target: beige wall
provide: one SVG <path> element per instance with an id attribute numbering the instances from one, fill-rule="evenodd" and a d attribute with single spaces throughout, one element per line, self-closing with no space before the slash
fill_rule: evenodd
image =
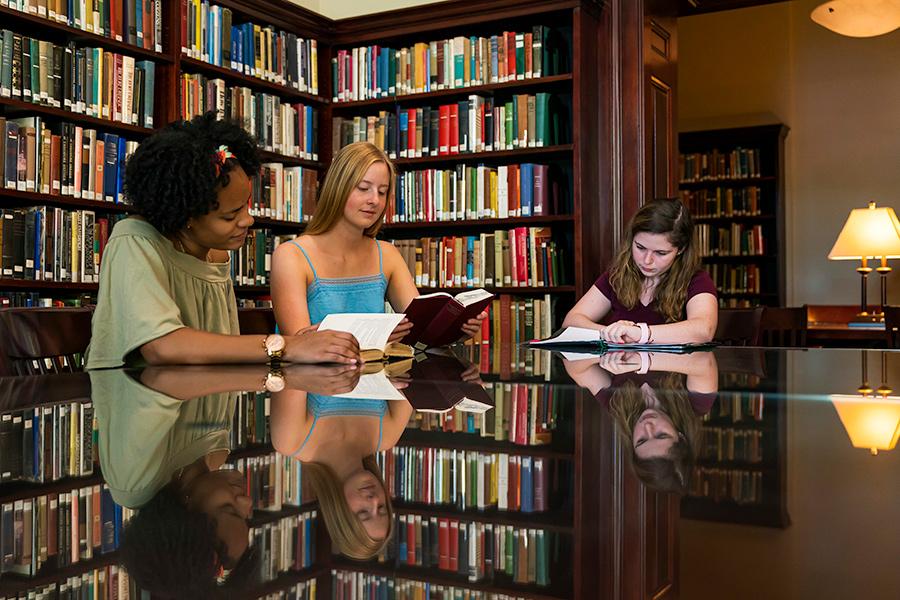
<path id="1" fill-rule="evenodd" d="M 416 0 L 288 0 L 333 19 L 348 18 L 368 14 L 432 3 L 437 0 L 426 1 Z"/>
<path id="2" fill-rule="evenodd" d="M 900 209 L 900 54 L 900 31 L 876 38 L 856 39 L 839 36 L 814 24 L 807 16 L 819 0 L 797 0 L 785 3 L 679 19 L 679 58 L 678 105 L 680 129 L 687 130 L 781 121 L 790 126 L 787 144 L 787 228 L 788 300 L 790 304 L 858 303 L 858 280 L 851 263 L 831 263 L 825 258 L 851 208 L 865 206 L 870 199 Z M 890 276 L 891 302 L 900 302 L 900 275 Z M 873 277 L 869 287 L 870 299 L 877 301 L 877 278 Z"/>

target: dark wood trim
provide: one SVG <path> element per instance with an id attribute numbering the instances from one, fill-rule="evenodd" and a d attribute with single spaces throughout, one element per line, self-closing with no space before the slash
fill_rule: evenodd
<path id="1" fill-rule="evenodd" d="M 3 580 L 0 580 L 0 594 L 13 596 L 31 589 L 45 586 L 65 579 L 72 576 L 80 574 L 117 563 L 118 559 L 117 551 L 100 555 L 98 550 L 94 557 L 88 560 L 83 560 L 62 568 L 53 569 L 34 577 L 26 578 L 5 574 Z"/>
<path id="2" fill-rule="evenodd" d="M 570 518 L 566 520 L 561 518 L 553 513 L 526 513 L 518 511 L 501 511 L 494 509 L 480 512 L 476 509 L 461 511 L 451 506 L 435 505 L 429 505 L 418 503 L 411 504 L 394 499 L 393 506 L 396 514 L 419 515 L 425 517 L 432 517 L 455 519 L 527 528 L 535 528 L 564 533 L 574 533 Z"/>
<path id="3" fill-rule="evenodd" d="M 2 278 L 0 281 L 0 290 L 7 289 L 20 289 L 40 291 L 55 290 L 78 291 L 91 291 L 96 292 L 99 284 L 93 283 L 63 282 L 26 280 Z"/>
<path id="4" fill-rule="evenodd" d="M 260 150 L 260 157 L 263 162 L 279 162 L 287 166 L 301 166 L 320 170 L 324 169 L 324 163 L 320 160 L 311 160 L 277 153 L 264 150 Z"/>
<path id="5" fill-rule="evenodd" d="M 564 155 L 571 153 L 575 147 L 571 144 L 553 146 L 521 148 L 509 150 L 474 153 L 463 153 L 450 155 L 426 156 L 415 158 L 397 158 L 392 161 L 397 167 L 439 164 L 451 164 L 489 162 L 493 163 L 512 158 L 517 159 L 532 157 L 542 157 Z"/>
<path id="6" fill-rule="evenodd" d="M 88 200 L 65 195 L 54 195 L 35 192 L 24 192 L 8 189 L 0 188 L 0 206 L 34 206 L 47 205 L 73 209 L 83 209 L 114 213 L 131 213 L 136 212 L 132 206 L 124 203 L 116 203 L 104 201 Z"/>
<path id="7" fill-rule="evenodd" d="M 0 105 L 8 107 L 7 117 L 38 115 L 63 119 L 67 121 L 98 128 L 102 130 L 127 133 L 140 136 L 150 135 L 155 130 L 106 119 L 98 118 L 74 112 L 37 103 L 26 102 L 12 98 L 0 97 Z"/>
<path id="8" fill-rule="evenodd" d="M 777 177 L 773 176 L 764 176 L 762 177 L 730 178 L 709 179 L 700 181 L 682 181 L 677 185 L 682 189 L 698 189 L 722 187 L 740 187 L 777 181 Z"/>
<path id="9" fill-rule="evenodd" d="M 238 16 L 237 23 L 249 20 L 257 23 L 273 25 L 277 28 L 296 33 L 302 37 L 328 40 L 332 34 L 335 21 L 323 15 L 317 13 L 297 4 L 281 0 L 254 0 L 250 2 L 242 0 L 216 0 L 215 4 L 231 9 Z"/>
<path id="10" fill-rule="evenodd" d="M 572 453 L 555 449 L 553 446 L 543 445 L 535 446 L 517 445 L 507 441 L 487 441 L 491 438 L 479 438 L 481 441 L 461 437 L 457 432 L 437 432 L 443 434 L 439 439 L 435 437 L 426 438 L 425 433 L 435 433 L 411 429 L 407 429 L 396 446 L 400 447 L 462 449 L 469 451 L 492 452 L 502 452 L 511 455 L 561 459 L 572 459 Z"/>
<path id="11" fill-rule="evenodd" d="M 21 499 L 36 497 L 41 495 L 65 493 L 75 489 L 97 485 L 105 482 L 95 465 L 95 473 L 82 477 L 67 477 L 54 481 L 42 483 L 23 481 L 3 482 L 4 493 L 0 498 L 0 503 L 6 503 Z"/>
<path id="12" fill-rule="evenodd" d="M 678 5 L 678 17 L 696 15 L 752 7 L 783 2 L 787 0 L 679 0 Z"/>
<path id="13" fill-rule="evenodd" d="M 541 216 L 500 218 L 487 218 L 475 220 L 462 220 L 419 222 L 404 222 L 386 223 L 382 226 L 381 231 L 388 232 L 400 232 L 404 234 L 410 231 L 434 232 L 436 227 L 443 229 L 499 229 L 523 226 L 536 226 L 551 223 L 565 223 L 574 221 L 573 215 L 545 215 Z"/>
<path id="14" fill-rule="evenodd" d="M 185 55 L 181 55 L 178 61 L 183 72 L 198 73 L 212 77 L 219 77 L 234 84 L 246 86 L 256 91 L 274 94 L 284 99 L 307 102 L 318 107 L 330 102 L 323 97 L 314 95 L 264 79 L 247 75 L 226 67 L 222 67 L 189 57 Z"/>

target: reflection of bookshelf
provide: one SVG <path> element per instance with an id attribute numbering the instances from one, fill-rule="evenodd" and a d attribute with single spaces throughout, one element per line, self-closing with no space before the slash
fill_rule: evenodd
<path id="1" fill-rule="evenodd" d="M 783 377 L 784 369 L 783 358 L 766 353 L 766 377 L 746 372 L 742 373 L 723 371 L 720 377 L 721 388 L 716 402 L 709 413 L 703 417 L 699 455 L 692 474 L 689 492 L 681 501 L 681 515 L 686 518 L 773 527 L 788 527 L 790 520 L 787 512 L 786 403 L 777 393 L 784 389 Z"/>
<path id="2" fill-rule="evenodd" d="M 690 209 L 695 220 L 699 245 L 704 265 L 716 283 L 722 307 L 781 306 L 785 301 L 785 248 L 784 139 L 788 131 L 786 125 L 774 125 L 703 131 L 683 132 L 679 135 L 680 161 L 679 188 L 681 198 Z"/>

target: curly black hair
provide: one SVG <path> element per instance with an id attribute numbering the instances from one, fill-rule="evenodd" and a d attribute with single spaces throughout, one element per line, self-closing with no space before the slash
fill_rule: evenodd
<path id="1" fill-rule="evenodd" d="M 222 557 L 227 556 L 227 547 L 216 535 L 216 521 L 203 513 L 189 510 L 181 501 L 172 484 L 165 487 L 134 515 L 123 530 L 119 551 L 121 564 L 136 583 L 155 597 L 170 599 L 227 598 L 235 591 L 248 589 L 261 582 L 259 553 L 252 546 L 247 550 L 230 572 L 224 585 L 217 585 L 217 577 Z"/>
<path id="2" fill-rule="evenodd" d="M 125 171 L 124 192 L 127 199 L 145 219 L 164 235 L 172 235 L 184 228 L 190 219 L 204 215 L 218 208 L 217 191 L 228 184 L 230 172 L 239 165 L 250 178 L 256 175 L 261 167 L 257 140 L 233 121 L 216 120 L 215 113 L 209 112 L 190 121 L 175 121 L 146 139 L 128 160 Z M 215 152 L 221 144 L 227 146 L 235 158 L 227 160 L 217 177 L 214 165 Z"/>

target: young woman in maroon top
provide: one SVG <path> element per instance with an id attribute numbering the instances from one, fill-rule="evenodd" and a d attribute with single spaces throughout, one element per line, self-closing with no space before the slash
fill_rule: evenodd
<path id="1" fill-rule="evenodd" d="M 715 286 L 708 274 L 701 269 L 699 255 L 695 247 L 693 221 L 686 207 L 678 200 L 654 200 L 641 208 L 634 216 L 628 228 L 623 246 L 608 271 L 604 273 L 569 312 L 563 322 L 564 327 L 573 326 L 600 330 L 601 339 L 617 343 L 690 343 L 709 342 L 713 337 L 717 323 L 717 302 Z"/>

